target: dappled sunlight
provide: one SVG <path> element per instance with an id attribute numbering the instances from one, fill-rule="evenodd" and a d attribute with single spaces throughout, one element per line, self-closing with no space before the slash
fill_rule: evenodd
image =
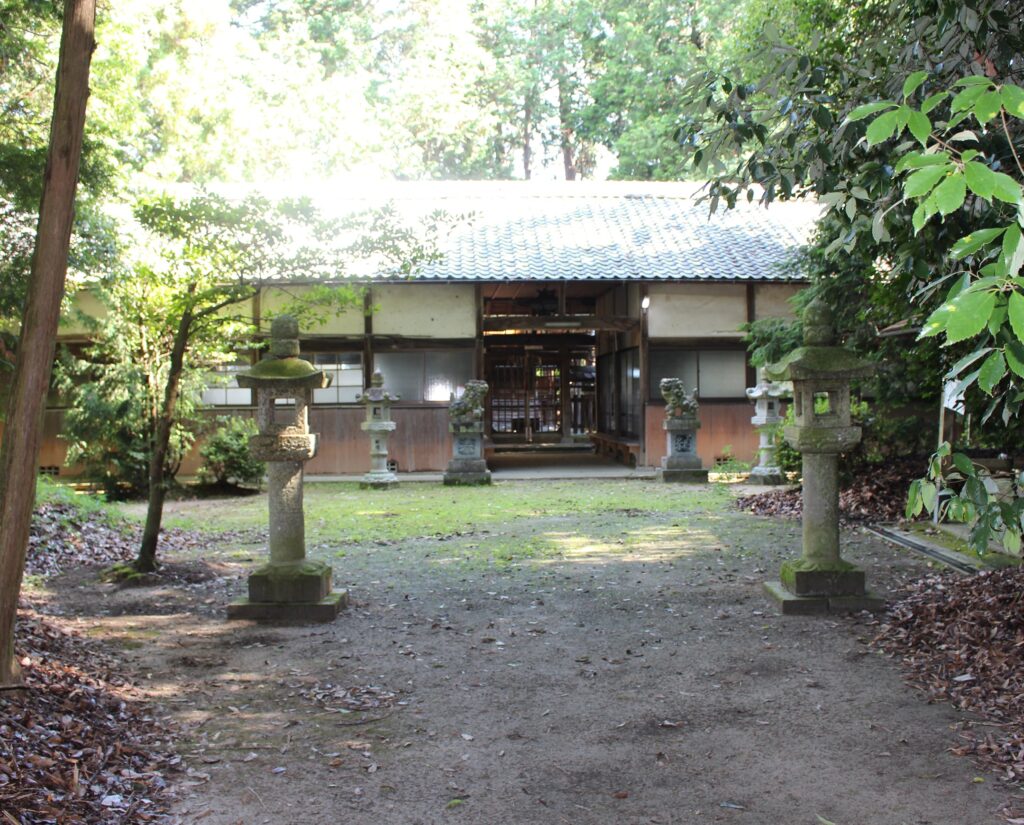
<path id="1" fill-rule="evenodd" d="M 584 534 L 550 532 L 543 534 L 548 542 L 559 551 L 561 558 L 568 560 L 582 560 L 593 561 L 608 560 L 614 557 L 618 561 L 625 550 L 621 543 L 605 540 L 600 540 Z M 548 562 L 558 560 L 549 558 Z"/>
<path id="2" fill-rule="evenodd" d="M 667 562 L 721 547 L 721 541 L 713 534 L 706 531 L 672 526 L 650 526 L 623 532 L 619 538 L 600 537 L 574 532 L 548 532 L 543 534 L 545 538 L 558 552 L 558 557 L 543 559 L 544 563 L 559 561 L 585 561 L 589 563 L 656 562 Z"/>

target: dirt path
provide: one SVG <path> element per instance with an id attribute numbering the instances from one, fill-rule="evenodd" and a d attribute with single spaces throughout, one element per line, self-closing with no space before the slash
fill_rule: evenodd
<path id="1" fill-rule="evenodd" d="M 182 748 L 191 770 L 181 786 L 180 821 L 219 825 L 340 821 L 371 825 L 566 823 L 575 825 L 723 823 L 742 825 L 970 825 L 995 822 L 1010 791 L 969 761 L 946 753 L 965 717 L 944 706 L 927 704 L 902 685 L 896 665 L 866 647 L 874 629 L 864 619 L 780 617 L 761 594 L 761 581 L 798 547 L 798 526 L 689 504 L 683 492 L 677 513 L 612 510 L 598 516 L 537 518 L 447 537 L 334 548 L 336 582 L 350 587 L 355 605 L 329 626 L 269 628 L 221 619 L 225 591 L 241 591 L 246 568 L 237 544 L 210 548 L 228 579 L 119 591 L 70 574 L 53 585 L 61 605 L 90 630 L 122 645 L 152 691 L 186 727 Z M 860 534 L 847 533 L 847 557 L 867 567 L 871 584 L 884 593 L 925 565 Z M 507 561 L 498 553 L 481 563 L 478 550 L 489 545 L 513 548 Z"/>

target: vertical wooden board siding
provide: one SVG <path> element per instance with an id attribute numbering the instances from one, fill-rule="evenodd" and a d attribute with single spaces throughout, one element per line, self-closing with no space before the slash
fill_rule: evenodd
<path id="1" fill-rule="evenodd" d="M 754 412 L 753 403 L 738 402 L 706 402 L 700 406 L 701 427 L 697 435 L 697 448 L 704 467 L 710 469 L 714 468 L 716 458 L 722 456 L 724 447 L 730 446 L 733 457 L 742 461 L 752 462 L 756 459 L 758 436 L 750 422 Z M 646 435 L 645 446 L 648 466 L 660 466 L 661 460 L 666 454 L 666 437 L 662 425 L 664 418 L 664 403 L 650 402 L 646 406 Z"/>
<path id="2" fill-rule="evenodd" d="M 55 466 L 60 468 L 60 474 L 72 477 L 81 474 L 81 468 L 76 465 L 67 466 L 65 462 L 67 457 L 67 443 L 60 437 L 63 428 L 64 410 L 60 409 L 49 409 L 44 412 L 42 440 L 38 462 L 38 466 Z M 0 423 L 0 435 L 3 431 L 3 425 Z"/>
<path id="3" fill-rule="evenodd" d="M 369 471 L 369 437 L 359 426 L 366 419 L 363 408 L 311 408 L 310 413 L 310 430 L 318 434 L 318 455 L 306 464 L 306 472 L 311 475 L 330 475 L 363 473 Z M 389 457 L 398 462 L 399 472 L 441 471 L 446 467 L 451 454 L 451 442 L 448 430 L 448 412 L 446 407 L 428 408 L 410 408 L 392 408 L 392 418 L 396 423 L 396 429 L 389 439 Z"/>
<path id="4" fill-rule="evenodd" d="M 448 429 L 449 419 L 447 407 L 429 408 L 401 408 L 392 410 L 392 418 L 397 422 L 397 428 L 391 439 L 391 458 L 397 461 L 399 472 L 441 471 L 445 469 L 452 454 L 451 436 Z"/>
<path id="5" fill-rule="evenodd" d="M 649 288 L 650 306 L 648 310 L 648 334 L 651 339 L 664 338 L 729 337 L 737 339 L 740 335 L 739 327 L 746 322 L 746 290 L 744 284 L 651 284 Z"/>
<path id="6" fill-rule="evenodd" d="M 309 412 L 310 430 L 318 436 L 317 455 L 306 464 L 306 472 L 311 475 L 329 475 L 363 473 L 370 469 L 369 442 L 367 434 L 360 429 L 360 425 L 365 419 L 365 410 L 361 407 L 311 407 Z"/>
<path id="7" fill-rule="evenodd" d="M 477 333 L 476 289 L 473 284 L 432 283 L 428 284 L 386 284 L 373 286 L 375 310 L 373 317 L 374 334 L 410 337 L 475 338 Z"/>
<path id="8" fill-rule="evenodd" d="M 789 299 L 807 286 L 802 284 L 755 284 L 755 319 L 776 318 L 795 319 L 795 313 Z"/>

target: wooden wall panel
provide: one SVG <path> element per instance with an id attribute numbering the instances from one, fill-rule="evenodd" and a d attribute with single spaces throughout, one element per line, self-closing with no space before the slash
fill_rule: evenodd
<path id="1" fill-rule="evenodd" d="M 364 473 L 369 470 L 369 438 L 359 427 L 366 417 L 363 408 L 340 408 L 312 408 L 310 412 L 310 430 L 319 434 L 318 455 L 305 466 L 309 475 L 326 475 Z M 446 467 L 451 454 L 447 407 L 418 408 L 414 407 L 397 407 L 392 409 L 392 418 L 398 426 L 389 441 L 390 458 L 397 461 L 400 472 L 440 471 Z"/>
<path id="2" fill-rule="evenodd" d="M 756 458 L 758 439 L 757 434 L 750 422 L 754 412 L 753 404 L 745 402 L 705 402 L 700 405 L 700 418 L 701 426 L 697 436 L 698 453 L 705 468 L 712 469 L 715 465 L 715 459 L 723 455 L 723 448 L 730 445 L 734 458 L 752 463 Z M 646 461 L 649 466 L 660 466 L 661 460 L 666 454 L 666 439 L 662 424 L 664 417 L 664 403 L 650 402 L 646 406 L 646 439 L 645 443 Z"/>

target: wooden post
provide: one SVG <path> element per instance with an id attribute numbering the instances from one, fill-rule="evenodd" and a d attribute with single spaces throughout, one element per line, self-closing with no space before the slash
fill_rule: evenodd
<path id="1" fill-rule="evenodd" d="M 52 119 L 37 233 L 26 306 L 22 320 L 7 421 L 0 450 L 0 687 L 20 684 L 20 674 L 13 656 L 14 630 L 18 597 L 24 569 L 32 512 L 43 416 L 50 379 L 65 281 L 84 128 L 90 66 L 94 43 L 96 0 L 66 0 Z"/>
<path id="2" fill-rule="evenodd" d="M 564 445 L 574 443 L 572 431 L 572 402 L 570 394 L 570 383 L 571 361 L 570 344 L 562 343 L 559 349 L 560 388 L 559 392 L 560 400 L 561 440 Z"/>

